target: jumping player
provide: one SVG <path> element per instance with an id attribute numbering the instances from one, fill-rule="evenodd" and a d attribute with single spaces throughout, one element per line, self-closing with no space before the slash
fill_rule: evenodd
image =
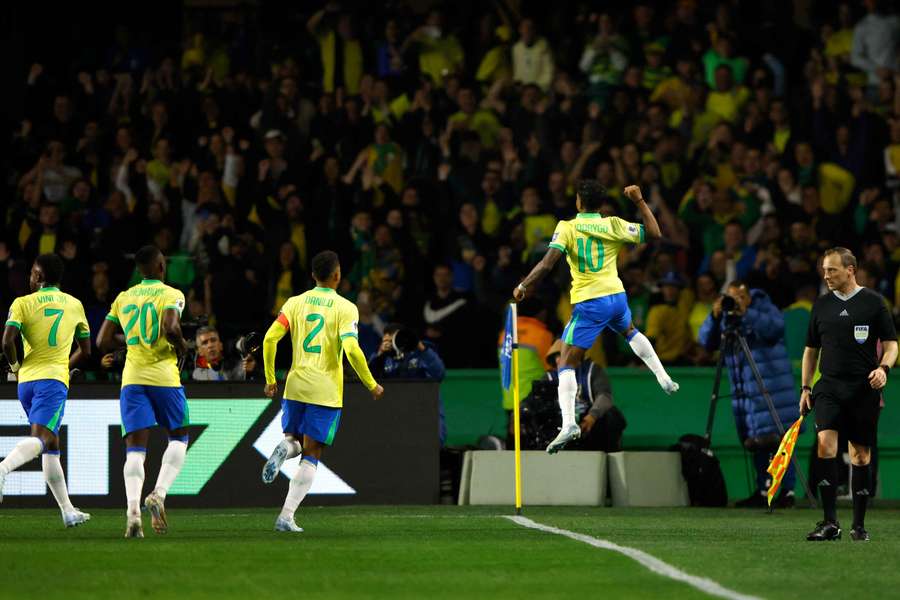
<path id="1" fill-rule="evenodd" d="M 582 180 L 577 184 L 576 205 L 578 213 L 575 219 L 559 222 L 545 256 L 513 291 L 515 301 L 523 300 L 528 289 L 549 273 L 562 256 L 566 255 L 573 281 L 570 295 L 573 308 L 571 319 L 563 331 L 563 346 L 559 371 L 558 399 L 562 415 L 561 433 L 547 446 L 547 453 L 556 453 L 569 442 L 580 438 L 580 429 L 575 420 L 575 400 L 577 389 L 575 370 L 581 363 L 584 355 L 604 329 L 608 327 L 623 335 L 636 355 L 652 370 L 663 390 L 669 395 L 680 388 L 666 372 L 649 340 L 634 327 L 623 284 L 617 274 L 616 259 L 620 248 L 627 243 L 643 243 L 646 235 L 655 240 L 661 237 L 659 225 L 643 198 L 639 186 L 627 186 L 623 192 L 638 207 L 645 225 L 630 223 L 616 217 L 605 217 L 597 212 L 607 192 L 596 180 Z"/>

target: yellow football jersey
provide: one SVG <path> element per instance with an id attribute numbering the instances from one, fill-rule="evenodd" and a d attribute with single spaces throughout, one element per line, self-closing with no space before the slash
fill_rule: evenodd
<path id="1" fill-rule="evenodd" d="M 15 299 L 10 308 L 6 325 L 19 328 L 23 339 L 24 358 L 20 358 L 21 366 L 17 376 L 18 383 L 46 379 L 58 380 L 69 386 L 69 358 L 74 337 L 82 339 L 91 337 L 83 306 L 78 299 L 53 287 L 45 287 L 37 292 Z"/>
<path id="2" fill-rule="evenodd" d="M 549 246 L 565 252 L 572 276 L 571 304 L 623 292 L 624 287 L 617 273 L 616 258 L 622 246 L 627 243 L 643 243 L 645 234 L 643 225 L 628 222 L 617 217 L 605 217 L 596 213 L 579 213 L 575 219 L 560 222 L 557 226 Z"/>
<path id="3" fill-rule="evenodd" d="M 140 284 L 120 293 L 113 302 L 106 319 L 122 326 L 127 346 L 126 361 L 122 378 L 122 386 L 137 384 L 164 387 L 181 387 L 176 354 L 173 346 L 166 340 L 162 327 L 164 310 L 175 309 L 181 317 L 185 302 L 182 292 L 157 280 L 143 280 Z"/>
<path id="4" fill-rule="evenodd" d="M 298 296 L 291 297 L 283 306 L 278 320 L 289 329 L 293 348 L 292 364 L 285 386 L 284 398 L 308 403 L 337 408 L 342 407 L 343 377 L 343 351 L 342 340 L 347 336 L 358 337 L 358 309 L 353 303 L 341 296 L 334 289 L 317 287 Z"/>

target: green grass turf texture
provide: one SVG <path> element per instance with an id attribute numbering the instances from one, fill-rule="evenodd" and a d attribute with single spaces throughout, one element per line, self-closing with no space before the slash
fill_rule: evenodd
<path id="1" fill-rule="evenodd" d="M 700 598 L 706 596 L 688 586 L 653 574 L 625 556 L 559 536 L 528 529 L 500 517 L 511 510 L 497 507 L 300 507 L 297 520 L 307 531 L 301 534 L 277 534 L 271 530 L 277 510 L 169 510 L 170 534 L 155 536 L 145 515 L 145 540 L 124 540 L 124 510 L 96 510 L 89 524 L 65 531 L 56 510 L 0 509 L 0 598 L 55 597 L 70 599 L 83 598 L 335 598 Z M 848 535 L 836 543 L 808 543 L 803 538 L 819 518 L 819 511 L 797 509 L 767 514 L 760 510 L 712 509 L 634 509 L 526 507 L 523 514 L 538 522 L 602 538 L 645 551 L 693 575 L 708 577 L 735 591 L 770 598 L 895 598 L 900 597 L 900 509 L 871 510 L 867 524 L 874 539 L 868 544 L 850 542 Z M 849 508 L 842 508 L 839 514 L 849 526 Z"/>

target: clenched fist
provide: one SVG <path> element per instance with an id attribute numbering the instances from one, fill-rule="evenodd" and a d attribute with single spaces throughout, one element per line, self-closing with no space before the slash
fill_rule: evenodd
<path id="1" fill-rule="evenodd" d="M 635 185 L 630 185 L 624 188 L 624 193 L 629 199 L 636 204 L 643 202 L 642 194 L 639 186 Z"/>

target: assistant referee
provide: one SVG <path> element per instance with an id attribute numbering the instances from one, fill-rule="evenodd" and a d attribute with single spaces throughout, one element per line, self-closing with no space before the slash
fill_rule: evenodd
<path id="1" fill-rule="evenodd" d="M 807 414 L 814 406 L 818 444 L 819 486 L 825 517 L 807 537 L 809 541 L 840 540 L 841 530 L 836 513 L 836 488 L 839 474 L 838 437 L 840 430 L 847 436 L 852 467 L 853 523 L 849 536 L 855 541 L 869 541 L 869 534 L 863 526 L 871 479 L 870 450 L 876 440 L 882 388 L 886 385 L 888 374 L 898 355 L 897 336 L 892 318 L 880 294 L 856 283 L 857 260 L 847 248 L 838 247 L 825 251 L 823 265 L 824 279 L 831 292 L 818 298 L 812 309 L 802 364 L 801 414 Z M 821 378 L 812 390 L 810 386 L 820 357 Z M 877 340 L 882 342 L 883 351 L 880 362 L 877 355 Z"/>

